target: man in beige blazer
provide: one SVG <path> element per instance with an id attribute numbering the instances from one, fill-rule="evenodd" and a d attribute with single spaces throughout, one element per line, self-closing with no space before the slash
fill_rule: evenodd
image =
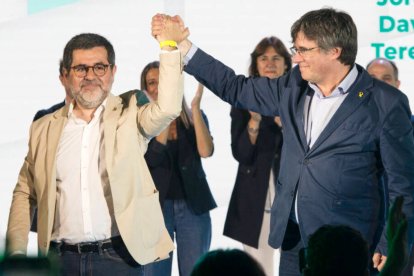
<path id="1" fill-rule="evenodd" d="M 144 265 L 166 257 L 173 249 L 173 244 L 165 228 L 156 189 L 144 159 L 148 140 L 157 135 L 180 114 L 183 93 L 181 59 L 179 51 L 170 42 L 163 47 L 160 56 L 160 80 L 158 101 L 137 107 L 134 92 L 115 96 L 110 93 L 116 70 L 114 50 L 109 41 L 100 35 L 87 33 L 75 36 L 66 45 L 63 56 L 64 76 L 74 99 L 72 103 L 34 122 L 30 130 L 29 149 L 19 175 L 17 184 L 14 190 L 7 231 L 7 251 L 11 254 L 26 254 L 28 236 L 34 208 L 38 207 L 38 244 L 40 254 L 46 254 L 51 251 L 58 253 L 64 275 L 82 274 L 111 275 L 122 275 L 132 273 L 143 276 Z"/>

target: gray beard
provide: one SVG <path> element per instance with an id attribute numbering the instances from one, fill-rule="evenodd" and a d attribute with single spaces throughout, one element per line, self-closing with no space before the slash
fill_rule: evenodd
<path id="1" fill-rule="evenodd" d="M 76 95 L 72 92 L 72 95 L 76 102 L 81 106 L 87 109 L 92 109 L 96 108 L 102 104 L 102 103 L 106 98 L 108 94 L 108 91 L 103 91 L 103 92 L 99 98 L 97 100 L 93 101 L 88 100 L 84 99 L 82 95 L 80 93 Z"/>

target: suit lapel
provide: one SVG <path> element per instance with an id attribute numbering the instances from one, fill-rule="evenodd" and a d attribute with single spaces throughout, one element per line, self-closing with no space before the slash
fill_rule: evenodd
<path id="1" fill-rule="evenodd" d="M 297 129 L 301 145 L 305 152 L 307 148 L 306 134 L 305 136 L 304 125 L 304 114 L 305 102 L 307 95 L 307 88 L 305 88 L 305 93 L 300 93 L 301 97 L 299 98 L 298 107 L 296 108 L 295 119 L 298 129 Z"/>
<path id="2" fill-rule="evenodd" d="M 286 116 L 291 118 L 294 120 L 291 125 L 292 125 L 292 131 L 297 134 L 294 136 L 300 146 L 301 145 L 303 152 L 307 152 L 307 145 L 305 132 L 304 127 L 304 111 L 308 90 L 308 83 L 303 80 L 298 83 L 298 85 L 293 88 L 290 85 L 285 92 L 284 90 L 284 94 L 293 95 L 289 99 L 286 105 L 290 107 L 287 109 L 294 113 L 294 116 Z"/>
<path id="3" fill-rule="evenodd" d="M 64 127 L 67 121 L 67 116 L 69 108 L 69 105 L 67 105 L 57 112 L 50 121 L 47 136 L 47 149 L 46 160 L 46 173 L 50 173 L 55 174 L 54 170 L 55 166 L 56 157 L 57 149 L 62 133 Z M 47 179 L 52 179 L 50 174 Z"/>
<path id="4" fill-rule="evenodd" d="M 108 173 L 109 177 L 111 175 L 112 163 L 112 159 L 114 152 L 116 134 L 116 130 L 118 123 L 118 121 L 122 111 L 122 103 L 120 98 L 116 97 L 109 93 L 107 104 L 103 116 L 104 137 L 105 145 L 105 160 Z"/>
<path id="5" fill-rule="evenodd" d="M 67 117 L 69 108 L 69 105 L 67 105 L 55 113 L 49 122 L 49 126 L 47 131 L 46 148 L 46 165 L 45 169 L 46 179 L 49 183 L 45 186 L 48 190 L 48 211 L 54 214 L 55 203 L 56 199 L 56 160 L 57 150 L 64 127 L 67 121 Z M 53 223 L 54 216 L 49 214 L 49 227 L 52 227 Z"/>
<path id="6" fill-rule="evenodd" d="M 308 155 L 316 151 L 319 146 L 346 120 L 350 115 L 354 113 L 359 106 L 366 100 L 371 92 L 366 89 L 372 85 L 372 81 L 367 76 L 367 74 L 364 70 L 357 78 L 357 79 L 348 92 L 349 94 L 343 102 L 335 113 L 310 150 L 309 149 Z"/>

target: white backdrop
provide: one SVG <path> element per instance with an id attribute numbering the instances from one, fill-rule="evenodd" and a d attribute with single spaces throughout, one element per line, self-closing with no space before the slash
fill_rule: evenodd
<path id="1" fill-rule="evenodd" d="M 207 1 L 161 0 L 144 1 L 140 0 L 79 0 L 71 4 L 27 15 L 27 0 L 0 0 L 0 123 L 1 127 L 0 144 L 0 251 L 6 228 L 12 191 L 27 148 L 28 129 L 34 114 L 37 110 L 61 101 L 65 96 L 58 79 L 58 62 L 62 55 L 64 45 L 73 36 L 82 32 L 96 32 L 108 38 L 116 49 L 118 70 L 113 88 L 114 94 L 139 87 L 139 75 L 144 65 L 158 58 L 158 45 L 150 35 L 150 20 L 157 11 L 182 15 L 191 32 L 190 39 L 197 45 L 233 68 L 238 73 L 246 75 L 250 53 L 261 38 L 272 35 L 278 36 L 290 48 L 290 27 L 294 21 L 307 11 L 329 6 L 346 11 L 354 18 L 359 32 L 359 48 L 357 62 L 364 66 L 375 57 L 375 50 L 370 44 L 380 42 L 390 45 L 414 47 L 414 35 L 412 29 L 403 32 L 395 31 L 384 33 L 379 31 L 379 17 L 385 15 L 408 20 L 413 11 L 414 3 L 398 0 L 381 7 L 376 0 L 312 0 L 283 1 L 277 0 L 211 0 Z M 205 92 L 202 105 L 208 117 L 215 144 L 215 155 L 203 162 L 211 188 L 219 206 L 212 214 L 214 229 L 212 247 L 241 247 L 238 243 L 222 236 L 223 223 L 235 177 L 237 165 L 231 155 L 230 144 L 230 133 L 229 106 L 216 98 L 212 93 Z M 414 98 L 409 88 L 414 86 L 414 79 L 411 75 L 414 58 L 394 59 L 400 69 L 401 88 L 413 102 Z M 186 96 L 190 100 L 196 84 L 192 77 L 186 77 Z M 34 237 L 31 237 L 30 253 L 35 251 Z M 396 5 L 396 1 L 402 1 L 402 5 Z"/>

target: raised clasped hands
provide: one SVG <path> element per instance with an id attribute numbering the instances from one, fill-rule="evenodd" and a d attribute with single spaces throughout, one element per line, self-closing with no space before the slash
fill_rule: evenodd
<path id="1" fill-rule="evenodd" d="M 171 17 L 171 16 L 163 14 L 157 14 L 152 17 L 151 29 L 151 33 L 154 38 L 159 42 L 167 40 L 173 40 L 179 44 L 188 37 L 190 33 L 188 28 L 184 26 L 184 23 L 180 16 L 176 15 Z"/>

